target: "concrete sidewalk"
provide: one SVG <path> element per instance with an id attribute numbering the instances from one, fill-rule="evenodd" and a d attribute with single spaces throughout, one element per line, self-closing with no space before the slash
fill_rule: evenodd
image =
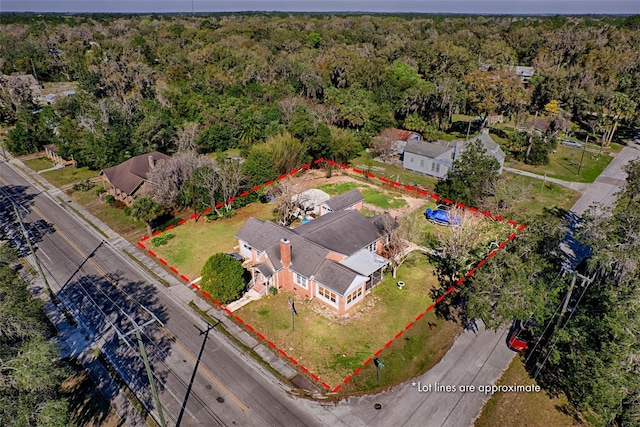
<path id="1" fill-rule="evenodd" d="M 517 169 L 506 167 L 504 167 L 504 171 L 533 178 L 550 182 L 566 187 L 578 192 L 583 193 L 588 189 L 591 184 L 585 183 L 575 182 L 562 180 L 541 175 Z"/>

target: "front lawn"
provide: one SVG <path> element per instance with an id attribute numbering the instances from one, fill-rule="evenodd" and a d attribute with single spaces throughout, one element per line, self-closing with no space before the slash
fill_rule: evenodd
<path id="1" fill-rule="evenodd" d="M 444 355 L 460 332 L 458 325 L 437 319 L 433 311 L 416 320 L 432 302 L 429 296 L 429 290 L 438 284 L 425 255 L 416 253 L 398 269 L 397 279 L 387 276 L 345 321 L 334 317 L 332 311 L 316 300 L 308 300 L 285 292 L 253 302 L 239 309 L 236 314 L 259 331 L 303 365 L 333 387 L 341 383 L 377 351 L 384 348 L 380 358 L 384 363 L 379 384 L 376 378 L 376 369 L 371 363 L 340 390 L 347 393 L 360 392 L 399 383 L 429 369 Z M 295 297 L 298 315 L 294 320 L 295 324 L 294 331 L 291 326 L 291 314 L 287 301 L 288 297 Z M 401 280 L 405 282 L 405 289 L 399 290 L 396 283 Z M 400 331 L 404 331 L 399 339 L 393 339 Z M 385 345 L 390 339 L 394 341 L 387 349 Z M 412 322 L 412 327 L 405 329 Z"/>
<path id="2" fill-rule="evenodd" d="M 53 185 L 59 188 L 71 184 L 89 179 L 95 178 L 99 175 L 99 171 L 90 170 L 86 167 L 76 168 L 78 167 L 69 166 L 64 168 L 47 172 L 40 174 Z"/>
<path id="3" fill-rule="evenodd" d="M 605 154 L 598 154 L 598 147 L 593 144 L 589 144 L 587 151 L 558 144 L 557 152 L 549 154 L 550 163 L 547 165 L 534 166 L 513 160 L 509 160 L 506 165 L 510 167 L 531 172 L 549 177 L 576 182 L 593 182 L 597 178 L 614 158 Z M 578 172 L 581 159 L 582 157 L 582 166 L 578 175 Z"/>
<path id="4" fill-rule="evenodd" d="M 427 189 L 432 189 L 438 180 L 436 178 L 407 170 L 403 168 L 375 161 L 370 158 L 368 154 L 364 153 L 363 155 L 351 160 L 350 164 L 366 172 L 370 172 L 378 177 L 384 177 L 392 181 L 400 182 L 407 185 L 420 186 Z"/>
<path id="5" fill-rule="evenodd" d="M 560 185 L 529 177 L 505 172 L 501 177 L 510 187 L 516 198 L 514 204 L 510 209 L 511 212 L 522 215 L 530 215 L 542 212 L 544 208 L 551 208 L 556 207 L 567 210 L 571 208 L 580 197 L 580 193 Z"/>
<path id="6" fill-rule="evenodd" d="M 38 158 L 26 160 L 22 161 L 24 165 L 36 172 L 43 170 L 48 169 L 54 166 L 54 163 L 47 157 L 43 156 Z"/>
<path id="7" fill-rule="evenodd" d="M 146 242 L 149 248 L 183 274 L 192 279 L 200 276 L 202 267 L 207 259 L 216 252 L 232 252 L 239 243 L 234 236 L 244 224 L 250 216 L 263 220 L 272 220 L 274 204 L 253 203 L 247 206 L 237 209 L 234 217 L 208 222 L 204 216 L 196 222 L 191 220 L 169 232 L 175 236 L 165 245 L 153 247 L 150 241 Z"/>
<path id="8" fill-rule="evenodd" d="M 382 209 L 394 209 L 401 208 L 407 205 L 405 200 L 403 198 L 390 195 L 387 191 L 380 189 L 373 188 L 368 185 L 358 183 L 354 181 L 348 182 L 322 184 L 317 188 L 331 195 L 335 195 L 344 193 L 353 189 L 359 188 L 364 198 L 364 203 L 367 204 L 373 205 Z"/>

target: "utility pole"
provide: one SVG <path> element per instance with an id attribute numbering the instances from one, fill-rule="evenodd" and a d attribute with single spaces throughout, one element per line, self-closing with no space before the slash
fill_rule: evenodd
<path id="1" fill-rule="evenodd" d="M 571 299 L 571 296 L 577 280 L 577 278 L 581 278 L 581 282 L 580 286 L 583 287 L 588 283 L 590 283 L 593 281 L 593 277 L 590 278 L 579 273 L 575 270 L 569 271 L 572 275 L 571 283 L 568 291 L 565 297 L 558 319 L 556 327 L 560 326 L 560 324 L 568 308 L 568 305 Z"/>
<path id="2" fill-rule="evenodd" d="M 584 156 L 586 149 L 586 147 L 588 143 L 589 135 L 587 135 L 584 148 L 583 149 L 580 162 L 578 169 L 578 173 L 576 174 L 580 175 L 580 171 L 583 163 Z"/>
<path id="3" fill-rule="evenodd" d="M 143 362 L 148 378 L 152 394 L 158 413 L 159 420 L 158 420 L 161 427 L 166 427 L 166 422 L 164 418 L 162 407 L 153 375 L 146 351 L 142 339 L 140 332 L 144 327 L 157 321 L 160 325 L 164 326 L 162 322 L 152 313 L 150 311 L 143 307 L 153 318 L 142 325 L 138 325 L 128 314 L 123 312 L 134 326 L 134 330 L 124 334 L 124 337 L 133 333 L 135 334 Z"/>

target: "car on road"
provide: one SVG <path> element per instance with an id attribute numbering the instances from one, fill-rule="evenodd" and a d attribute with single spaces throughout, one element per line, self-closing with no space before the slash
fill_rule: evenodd
<path id="1" fill-rule="evenodd" d="M 512 350 L 520 353 L 524 353 L 532 339 L 533 339 L 533 335 L 530 328 L 532 325 L 527 322 L 526 324 L 520 320 L 516 320 L 513 325 L 509 334 L 507 338 L 507 346 Z"/>
<path id="2" fill-rule="evenodd" d="M 580 148 L 582 147 L 582 144 L 579 142 L 578 141 L 565 139 L 566 140 L 562 140 L 561 144 L 569 147 Z"/>

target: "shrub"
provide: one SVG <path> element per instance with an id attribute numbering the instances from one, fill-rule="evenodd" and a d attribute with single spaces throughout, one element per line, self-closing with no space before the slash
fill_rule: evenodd
<path id="1" fill-rule="evenodd" d="M 126 216 L 130 216 L 131 214 L 132 208 L 130 206 L 126 206 L 123 208 L 123 212 Z"/>
<path id="2" fill-rule="evenodd" d="M 75 183 L 74 183 L 72 187 L 74 191 L 88 191 L 95 187 L 95 183 L 89 179 L 85 179 L 85 180 Z"/>
<path id="3" fill-rule="evenodd" d="M 270 286 L 269 289 L 269 294 L 273 296 L 276 296 L 278 293 L 278 289 L 274 286 Z"/>
<path id="4" fill-rule="evenodd" d="M 202 279 L 200 283 L 201 288 L 208 293 L 215 299 L 221 302 L 226 303 L 237 299 L 245 287 L 244 273 L 244 269 L 239 262 L 223 253 L 216 253 L 206 261 L 201 273 Z"/>
<path id="5" fill-rule="evenodd" d="M 106 189 L 103 187 L 98 187 L 95 191 L 96 195 L 98 195 L 98 196 L 106 192 Z"/>
<path id="6" fill-rule="evenodd" d="M 116 200 L 114 196 L 110 195 L 106 195 L 104 198 L 104 201 L 109 204 L 112 205 L 114 204 Z"/>
<path id="7" fill-rule="evenodd" d="M 164 233 L 164 234 L 156 236 L 151 239 L 151 242 L 154 247 L 156 247 L 167 244 L 169 240 L 173 239 L 176 235 L 169 233 Z"/>

